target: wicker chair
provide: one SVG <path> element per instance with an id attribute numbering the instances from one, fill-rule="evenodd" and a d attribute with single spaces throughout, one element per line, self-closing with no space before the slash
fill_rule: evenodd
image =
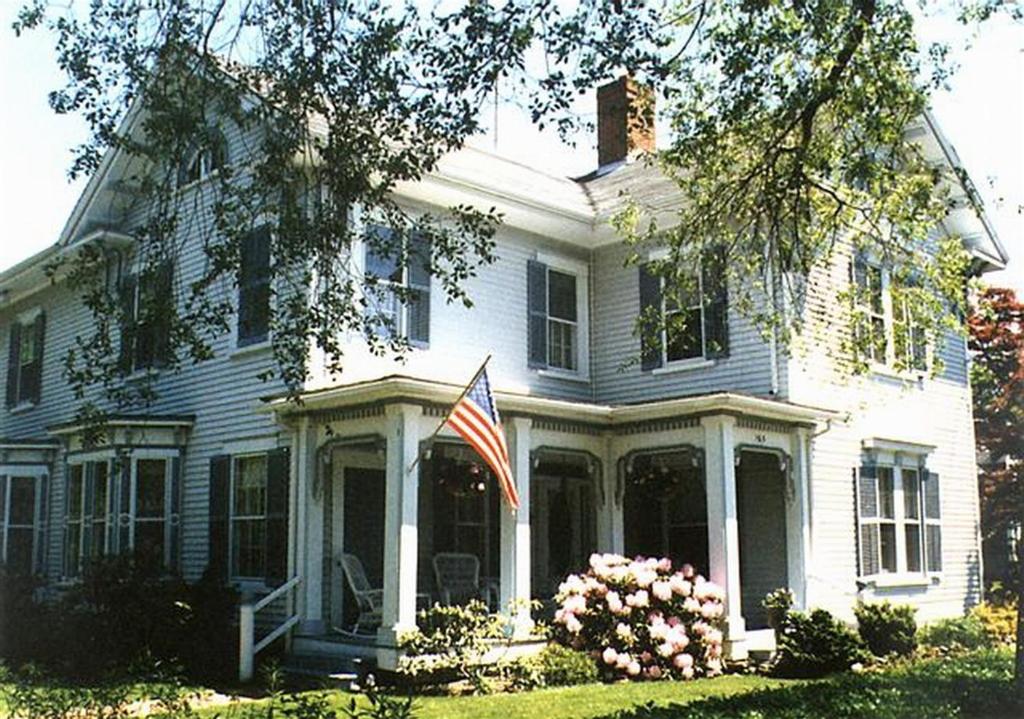
<path id="1" fill-rule="evenodd" d="M 435 579 L 441 601 L 445 604 L 463 604 L 472 599 L 482 599 L 489 608 L 497 607 L 498 600 L 496 588 L 492 586 L 482 586 L 480 580 L 480 561 L 474 554 L 443 552 L 434 555 L 433 564 Z"/>
<path id="2" fill-rule="evenodd" d="M 342 568 L 350 589 L 355 598 L 359 610 L 359 614 L 352 631 L 358 634 L 362 627 L 370 628 L 379 626 L 382 622 L 383 600 L 383 590 L 372 588 L 366 574 L 365 569 L 360 559 L 355 554 L 342 553 L 338 562 Z"/>

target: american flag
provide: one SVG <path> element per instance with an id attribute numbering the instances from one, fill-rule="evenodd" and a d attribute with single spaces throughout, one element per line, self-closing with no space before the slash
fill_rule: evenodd
<path id="1" fill-rule="evenodd" d="M 495 474 L 506 500 L 512 509 L 519 509 L 519 499 L 510 465 L 506 440 L 491 390 L 485 367 L 452 409 L 446 421 L 451 428 L 466 440 L 485 461 Z"/>

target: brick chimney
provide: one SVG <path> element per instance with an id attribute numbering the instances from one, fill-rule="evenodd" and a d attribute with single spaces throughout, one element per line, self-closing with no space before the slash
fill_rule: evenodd
<path id="1" fill-rule="evenodd" d="M 598 88 L 597 97 L 598 160 L 601 167 L 633 157 L 640 153 L 653 151 L 655 147 L 655 100 L 653 91 L 650 87 L 641 85 L 626 74 L 618 79 Z"/>

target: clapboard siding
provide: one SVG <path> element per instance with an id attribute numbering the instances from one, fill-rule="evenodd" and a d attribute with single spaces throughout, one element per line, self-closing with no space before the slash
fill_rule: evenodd
<path id="1" fill-rule="evenodd" d="M 762 396 L 772 396 L 771 352 L 768 345 L 750 321 L 731 308 L 729 314 L 729 355 L 705 367 L 665 373 L 642 371 L 640 365 L 640 340 L 633 330 L 640 310 L 637 267 L 624 267 L 627 251 L 623 244 L 600 248 L 594 255 L 594 321 L 593 345 L 595 392 L 599 402 L 632 403 L 678 396 L 724 391 L 742 392 Z M 779 396 L 784 397 L 785 387 L 779 386 Z M 780 353 L 780 368 L 784 360 Z"/>
<path id="2" fill-rule="evenodd" d="M 837 289 L 849 286 L 851 251 L 841 247 L 833 263 L 812 273 L 805 311 L 806 325 L 788 364 L 790 398 L 793 402 L 822 406 L 837 412 L 841 417 L 815 438 L 812 459 L 812 565 L 807 569 L 812 603 L 846 609 L 857 596 L 857 557 L 853 470 L 861 464 L 863 441 L 876 438 L 932 445 L 936 448 L 928 458 L 928 469 L 940 475 L 943 545 L 943 572 L 937 580 L 925 588 L 868 589 L 861 595 L 864 599 L 885 598 L 916 605 L 919 621 L 958 614 L 981 599 L 981 565 L 978 550 L 979 514 L 970 387 L 968 381 L 968 360 L 964 338 L 950 334 L 936 351 L 945 366 L 935 377 L 902 376 L 889 373 L 854 374 L 844 344 L 851 337 L 848 310 L 836 299 Z"/>

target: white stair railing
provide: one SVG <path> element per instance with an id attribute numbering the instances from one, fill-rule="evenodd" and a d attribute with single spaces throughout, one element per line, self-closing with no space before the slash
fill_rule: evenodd
<path id="1" fill-rule="evenodd" d="M 298 613 L 293 613 L 294 601 L 288 603 L 287 613 L 291 614 L 283 622 L 257 642 L 255 638 L 256 613 L 296 588 L 300 582 L 298 575 L 271 592 L 258 601 L 243 599 L 239 609 L 239 679 L 243 682 L 249 681 L 253 678 L 256 655 L 287 632 L 299 622 Z"/>

